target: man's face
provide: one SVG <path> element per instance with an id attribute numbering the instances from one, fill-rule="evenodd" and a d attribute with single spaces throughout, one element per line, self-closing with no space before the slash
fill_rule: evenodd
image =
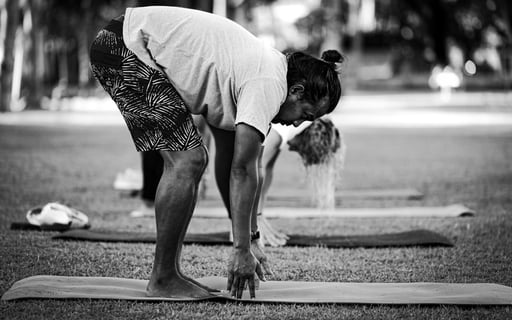
<path id="1" fill-rule="evenodd" d="M 285 125 L 293 125 L 296 127 L 305 121 L 312 121 L 327 113 L 328 105 L 328 98 L 326 97 L 322 99 L 317 103 L 313 104 L 303 99 L 303 93 L 304 89 L 302 85 L 294 85 L 289 90 L 288 95 L 285 101 L 282 105 L 278 113 L 272 121 L 272 123 L 279 123 Z"/>

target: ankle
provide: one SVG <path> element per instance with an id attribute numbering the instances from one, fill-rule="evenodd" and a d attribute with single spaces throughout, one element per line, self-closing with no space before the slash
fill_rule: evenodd
<path id="1" fill-rule="evenodd" d="M 177 281 L 182 280 L 178 272 L 174 271 L 170 272 L 166 270 L 165 272 L 157 272 L 153 271 L 149 282 L 149 286 L 154 287 L 165 287 L 176 282 Z"/>

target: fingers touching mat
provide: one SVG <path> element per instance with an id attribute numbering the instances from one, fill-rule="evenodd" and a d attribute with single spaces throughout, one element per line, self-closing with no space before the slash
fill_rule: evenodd
<path id="1" fill-rule="evenodd" d="M 276 281 L 261 282 L 255 300 L 248 299 L 248 293 L 244 292 L 243 300 L 253 302 L 292 303 L 388 304 L 444 304 L 467 305 L 512 305 L 512 288 L 503 285 L 483 283 L 470 284 L 442 283 L 346 283 L 324 282 Z M 71 298 L 158 301 L 196 301 L 205 299 L 147 297 L 145 289 L 148 281 L 131 279 L 94 277 L 34 276 L 18 281 L 2 296 L 2 300 L 11 300 L 33 298 L 41 298 L 62 299 Z M 218 277 L 197 278 L 198 281 L 212 288 L 221 290 L 225 288 L 227 282 L 226 278 Z M 221 300 L 233 300 L 225 293 L 220 293 L 206 299 Z"/>
<path id="2" fill-rule="evenodd" d="M 265 217 L 270 218 L 318 218 L 322 217 L 343 218 L 394 217 L 450 217 L 473 216 L 475 212 L 461 204 L 455 204 L 450 206 L 438 207 L 410 207 L 388 208 L 348 208 L 327 210 L 323 210 L 311 208 L 271 207 L 265 209 Z M 194 212 L 194 217 L 209 218 L 226 218 L 227 214 L 225 208 L 215 208 L 197 207 Z"/>
<path id="3" fill-rule="evenodd" d="M 453 246 L 453 243 L 447 238 L 437 233 L 427 230 L 420 230 L 405 231 L 404 232 L 370 235 L 357 235 L 319 236 L 297 235 L 289 235 L 290 239 L 287 241 L 286 246 L 323 246 L 333 248 L 374 247 L 411 246 Z M 54 236 L 53 239 L 60 239 L 78 241 L 127 242 L 139 242 L 152 243 L 156 242 L 156 237 L 154 233 L 150 233 L 105 231 L 81 230 L 71 230 Z M 189 244 L 214 245 L 230 245 L 229 232 L 218 232 L 214 233 L 195 234 L 191 233 L 186 234 L 184 243 Z"/>

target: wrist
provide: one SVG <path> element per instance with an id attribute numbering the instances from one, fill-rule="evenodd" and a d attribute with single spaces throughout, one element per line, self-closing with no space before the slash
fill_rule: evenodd
<path id="1" fill-rule="evenodd" d="M 251 231 L 251 233 L 250 237 L 251 241 L 256 241 L 260 239 L 260 233 L 257 229 L 256 231 Z"/>
<path id="2" fill-rule="evenodd" d="M 234 242 L 234 249 L 239 251 L 250 250 L 250 243 L 249 246 Z M 259 241 L 260 237 L 260 232 L 258 231 L 251 231 L 250 234 L 250 242 L 257 241 Z"/>

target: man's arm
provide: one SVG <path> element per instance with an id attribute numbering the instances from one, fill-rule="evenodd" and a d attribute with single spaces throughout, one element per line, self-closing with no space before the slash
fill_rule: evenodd
<path id="1" fill-rule="evenodd" d="M 258 220 L 257 215 L 258 215 L 260 199 L 263 185 L 263 175 L 262 162 L 262 158 L 264 147 L 260 146 L 260 151 L 257 162 L 257 187 L 255 195 L 255 198 L 251 212 L 251 233 L 254 233 L 258 231 Z"/>
<path id="2" fill-rule="evenodd" d="M 251 216 L 254 204 L 257 196 L 258 182 L 258 161 L 260 154 L 262 139 L 260 133 L 252 127 L 242 123 L 237 125 L 236 129 L 233 159 L 231 168 L 230 181 L 230 204 L 234 236 L 234 240 L 233 244 L 235 249 L 250 249 Z"/>
<path id="3" fill-rule="evenodd" d="M 234 149 L 230 178 L 230 206 L 232 218 L 233 237 L 233 252 L 229 265 L 228 288 L 233 296 L 240 298 L 247 282 L 248 284 L 251 297 L 255 297 L 255 281 L 254 274 L 257 273 L 259 277 L 264 279 L 260 264 L 251 251 L 251 218 L 254 204 L 257 196 L 258 182 L 258 161 L 260 154 L 262 139 L 261 134 L 251 126 L 241 123 L 236 126 Z"/>
<path id="4" fill-rule="evenodd" d="M 257 231 L 257 224 L 252 222 L 252 215 L 256 216 L 256 212 L 258 197 L 257 192 L 260 176 L 258 172 L 259 161 L 261 156 L 261 144 L 262 138 L 259 132 L 252 127 L 244 124 L 238 124 L 235 132 L 210 127 L 215 139 L 216 152 L 215 159 L 215 174 L 219 190 L 230 215 L 234 235 L 234 247 L 230 259 L 228 269 L 228 288 L 233 296 L 241 297 L 245 283 L 249 283 L 250 295 L 254 298 L 254 274 L 256 270 L 260 279 L 265 280 L 258 263 L 262 263 L 264 270 L 269 274 L 273 274 L 268 265 L 267 258 L 259 246 L 255 246 L 253 240 L 249 250 L 245 248 L 250 241 L 250 233 L 251 227 Z"/>

